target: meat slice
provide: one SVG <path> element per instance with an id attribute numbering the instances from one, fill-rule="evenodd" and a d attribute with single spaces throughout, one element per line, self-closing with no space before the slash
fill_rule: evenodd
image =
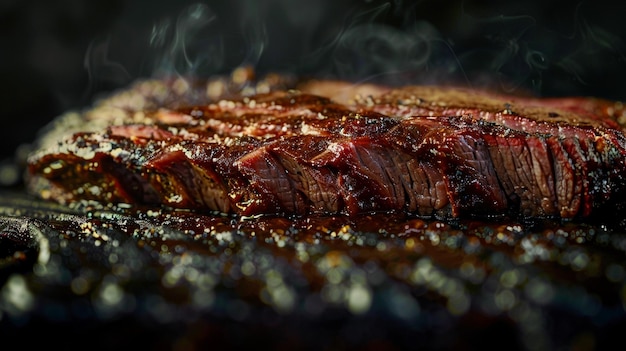
<path id="1" fill-rule="evenodd" d="M 399 212 L 417 216 L 445 218 L 517 216 L 528 218 L 587 218 L 597 215 L 610 206 L 622 208 L 625 203 L 626 142 L 617 109 L 611 110 L 607 101 L 578 99 L 549 100 L 503 96 L 453 88 L 431 87 L 406 87 L 393 90 L 367 87 L 358 92 L 375 92 L 377 96 L 356 96 L 353 105 L 341 104 L 330 98 L 294 90 L 284 90 L 199 105 L 142 111 L 141 121 L 136 118 L 83 132 L 73 133 L 54 144 L 45 143 L 28 158 L 27 185 L 33 194 L 64 203 L 88 200 L 110 203 L 122 202 L 246 215 L 358 215 L 376 212 Z"/>

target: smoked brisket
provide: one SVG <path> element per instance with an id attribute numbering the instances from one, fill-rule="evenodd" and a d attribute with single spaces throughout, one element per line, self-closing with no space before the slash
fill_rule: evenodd
<path id="1" fill-rule="evenodd" d="M 404 213 L 422 217 L 446 218 L 515 216 L 526 218 L 584 219 L 600 214 L 607 209 L 620 210 L 626 203 L 626 146 L 622 104 L 591 98 L 557 98 L 549 99 L 509 96 L 461 88 L 421 86 L 395 88 L 353 86 L 338 82 L 310 82 L 293 90 L 281 89 L 226 98 L 195 100 L 186 104 L 158 103 L 132 108 L 108 105 L 75 116 L 71 129 L 62 122 L 48 130 L 28 160 L 27 186 L 34 195 L 64 203 L 92 200 L 104 204 L 130 203 L 251 216 L 357 215 L 384 212 Z"/>

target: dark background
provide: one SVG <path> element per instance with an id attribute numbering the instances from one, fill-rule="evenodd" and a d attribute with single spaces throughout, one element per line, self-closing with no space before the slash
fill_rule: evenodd
<path id="1" fill-rule="evenodd" d="M 510 92 L 530 92 L 543 96 L 590 95 L 619 100 L 626 98 L 626 60 L 624 5 L 615 5 L 613 1 L 523 1 L 519 2 L 438 0 L 408 1 L 330 1 L 246 0 L 188 1 L 71 0 L 0 0 L 0 119 L 0 166 L 12 163 L 17 149 L 33 140 L 41 127 L 64 111 L 88 106 L 98 95 L 127 85 L 137 78 L 167 74 L 211 75 L 228 72 L 242 64 L 253 65 L 259 73 L 275 71 L 395 84 L 452 82 L 469 86 L 485 86 Z"/>

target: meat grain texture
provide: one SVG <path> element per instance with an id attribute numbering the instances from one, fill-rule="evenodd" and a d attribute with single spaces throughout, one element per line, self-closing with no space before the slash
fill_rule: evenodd
<path id="1" fill-rule="evenodd" d="M 624 111 L 621 103 L 591 98 L 540 98 L 505 95 L 473 89 L 441 86 L 388 87 L 332 81 L 310 81 L 295 83 L 275 79 L 233 90 L 223 81 L 211 80 L 193 85 L 186 81 L 147 81 L 107 98 L 86 112 L 64 114 L 43 133 L 36 150 L 28 158 L 27 184 L 30 193 L 65 204 L 92 200 L 102 204 L 129 203 L 251 216 L 359 215 L 377 213 L 401 213 L 424 218 L 538 218 L 585 219 L 602 217 L 606 208 L 621 211 L 626 203 Z"/>

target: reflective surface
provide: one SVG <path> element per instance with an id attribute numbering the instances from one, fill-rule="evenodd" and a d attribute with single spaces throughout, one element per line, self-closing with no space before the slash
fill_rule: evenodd
<path id="1" fill-rule="evenodd" d="M 411 348 L 442 349 L 471 349 L 501 347 L 524 350 L 568 348 L 603 349 L 618 338 L 626 323 L 626 236 L 601 226 L 569 223 L 514 223 L 446 222 L 375 215 L 350 220 L 341 217 L 297 219 L 271 218 L 240 218 L 131 208 L 127 206 L 96 208 L 86 204 L 71 209 L 35 201 L 18 192 L 3 194 L 0 204 L 0 325 L 27 345 L 34 330 L 45 330 L 65 335 L 51 341 L 65 347 L 106 347 L 138 339 L 146 348 L 180 349 L 203 346 L 243 347 L 262 346 L 313 349 Z"/>

